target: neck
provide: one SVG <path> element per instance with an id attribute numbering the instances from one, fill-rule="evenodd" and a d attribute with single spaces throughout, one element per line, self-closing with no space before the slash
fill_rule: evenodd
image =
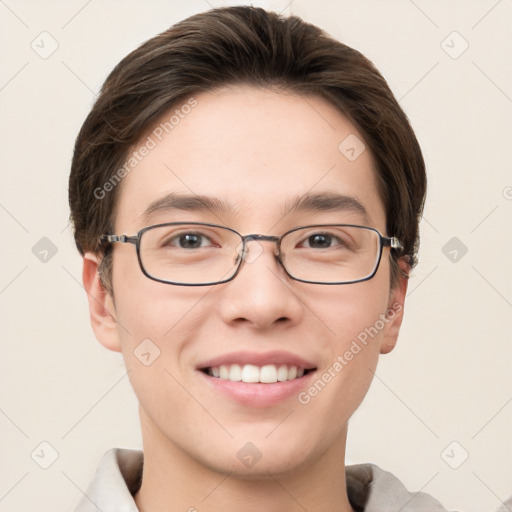
<path id="1" fill-rule="evenodd" d="M 348 500 L 346 491 L 344 458 L 345 454 L 346 427 L 333 445 L 316 459 L 282 472 L 262 471 L 252 477 L 241 474 L 231 468 L 219 468 L 206 461 L 198 460 L 155 430 L 154 426 L 143 420 L 142 427 L 144 446 L 144 463 L 141 487 L 135 496 L 135 501 L 140 512 L 211 512 L 221 510 L 225 512 L 255 512 L 263 510 L 267 512 L 305 512 L 316 512 L 353 512 Z"/>

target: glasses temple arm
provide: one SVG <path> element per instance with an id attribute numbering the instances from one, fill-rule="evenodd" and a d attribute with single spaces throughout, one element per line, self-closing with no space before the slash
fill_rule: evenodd
<path id="1" fill-rule="evenodd" d="M 138 236 L 116 235 L 102 235 L 100 238 L 100 242 L 105 243 L 113 243 L 117 242 L 124 243 L 131 243 L 136 244 L 138 239 Z"/>

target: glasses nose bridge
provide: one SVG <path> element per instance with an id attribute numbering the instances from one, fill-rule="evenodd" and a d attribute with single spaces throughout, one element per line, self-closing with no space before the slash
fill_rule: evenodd
<path id="1" fill-rule="evenodd" d="M 282 237 L 269 235 L 253 234 L 249 234 L 241 237 L 244 250 L 244 252 L 247 248 L 247 243 L 251 241 L 266 241 L 274 243 L 274 253 L 279 259 L 280 253 L 280 243 Z"/>
<path id="2" fill-rule="evenodd" d="M 248 242 L 274 242 L 274 250 L 273 248 L 274 255 L 278 262 L 282 265 L 281 258 L 281 248 L 280 246 L 282 237 L 278 236 L 266 235 L 260 235 L 256 233 L 253 233 L 249 235 L 242 235 L 242 251 L 246 256 L 249 249 L 247 245 Z M 263 248 L 260 248 L 261 252 L 263 252 Z M 242 259 L 246 259 L 245 255 Z"/>

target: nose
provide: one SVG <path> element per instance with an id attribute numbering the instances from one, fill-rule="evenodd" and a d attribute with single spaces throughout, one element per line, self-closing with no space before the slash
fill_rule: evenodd
<path id="1" fill-rule="evenodd" d="M 303 305 L 297 293 L 295 282 L 287 274 L 277 258 L 275 241 L 269 238 L 256 240 L 250 236 L 246 238 L 244 259 L 237 275 L 233 280 L 223 284 L 219 299 L 220 310 L 223 320 L 229 324 L 238 323 L 246 323 L 257 329 L 263 330 L 278 324 L 294 325 L 303 317 Z"/>

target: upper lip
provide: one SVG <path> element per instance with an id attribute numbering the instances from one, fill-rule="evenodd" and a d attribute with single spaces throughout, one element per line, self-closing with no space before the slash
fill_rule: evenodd
<path id="1" fill-rule="evenodd" d="M 297 366 L 298 368 L 311 369 L 317 368 L 314 363 L 292 353 L 284 351 L 273 351 L 261 353 L 241 351 L 237 351 L 211 358 L 203 361 L 197 365 L 197 369 L 202 369 L 214 367 L 218 367 L 222 365 L 240 364 L 241 365 L 251 364 L 256 366 L 275 365 Z"/>

